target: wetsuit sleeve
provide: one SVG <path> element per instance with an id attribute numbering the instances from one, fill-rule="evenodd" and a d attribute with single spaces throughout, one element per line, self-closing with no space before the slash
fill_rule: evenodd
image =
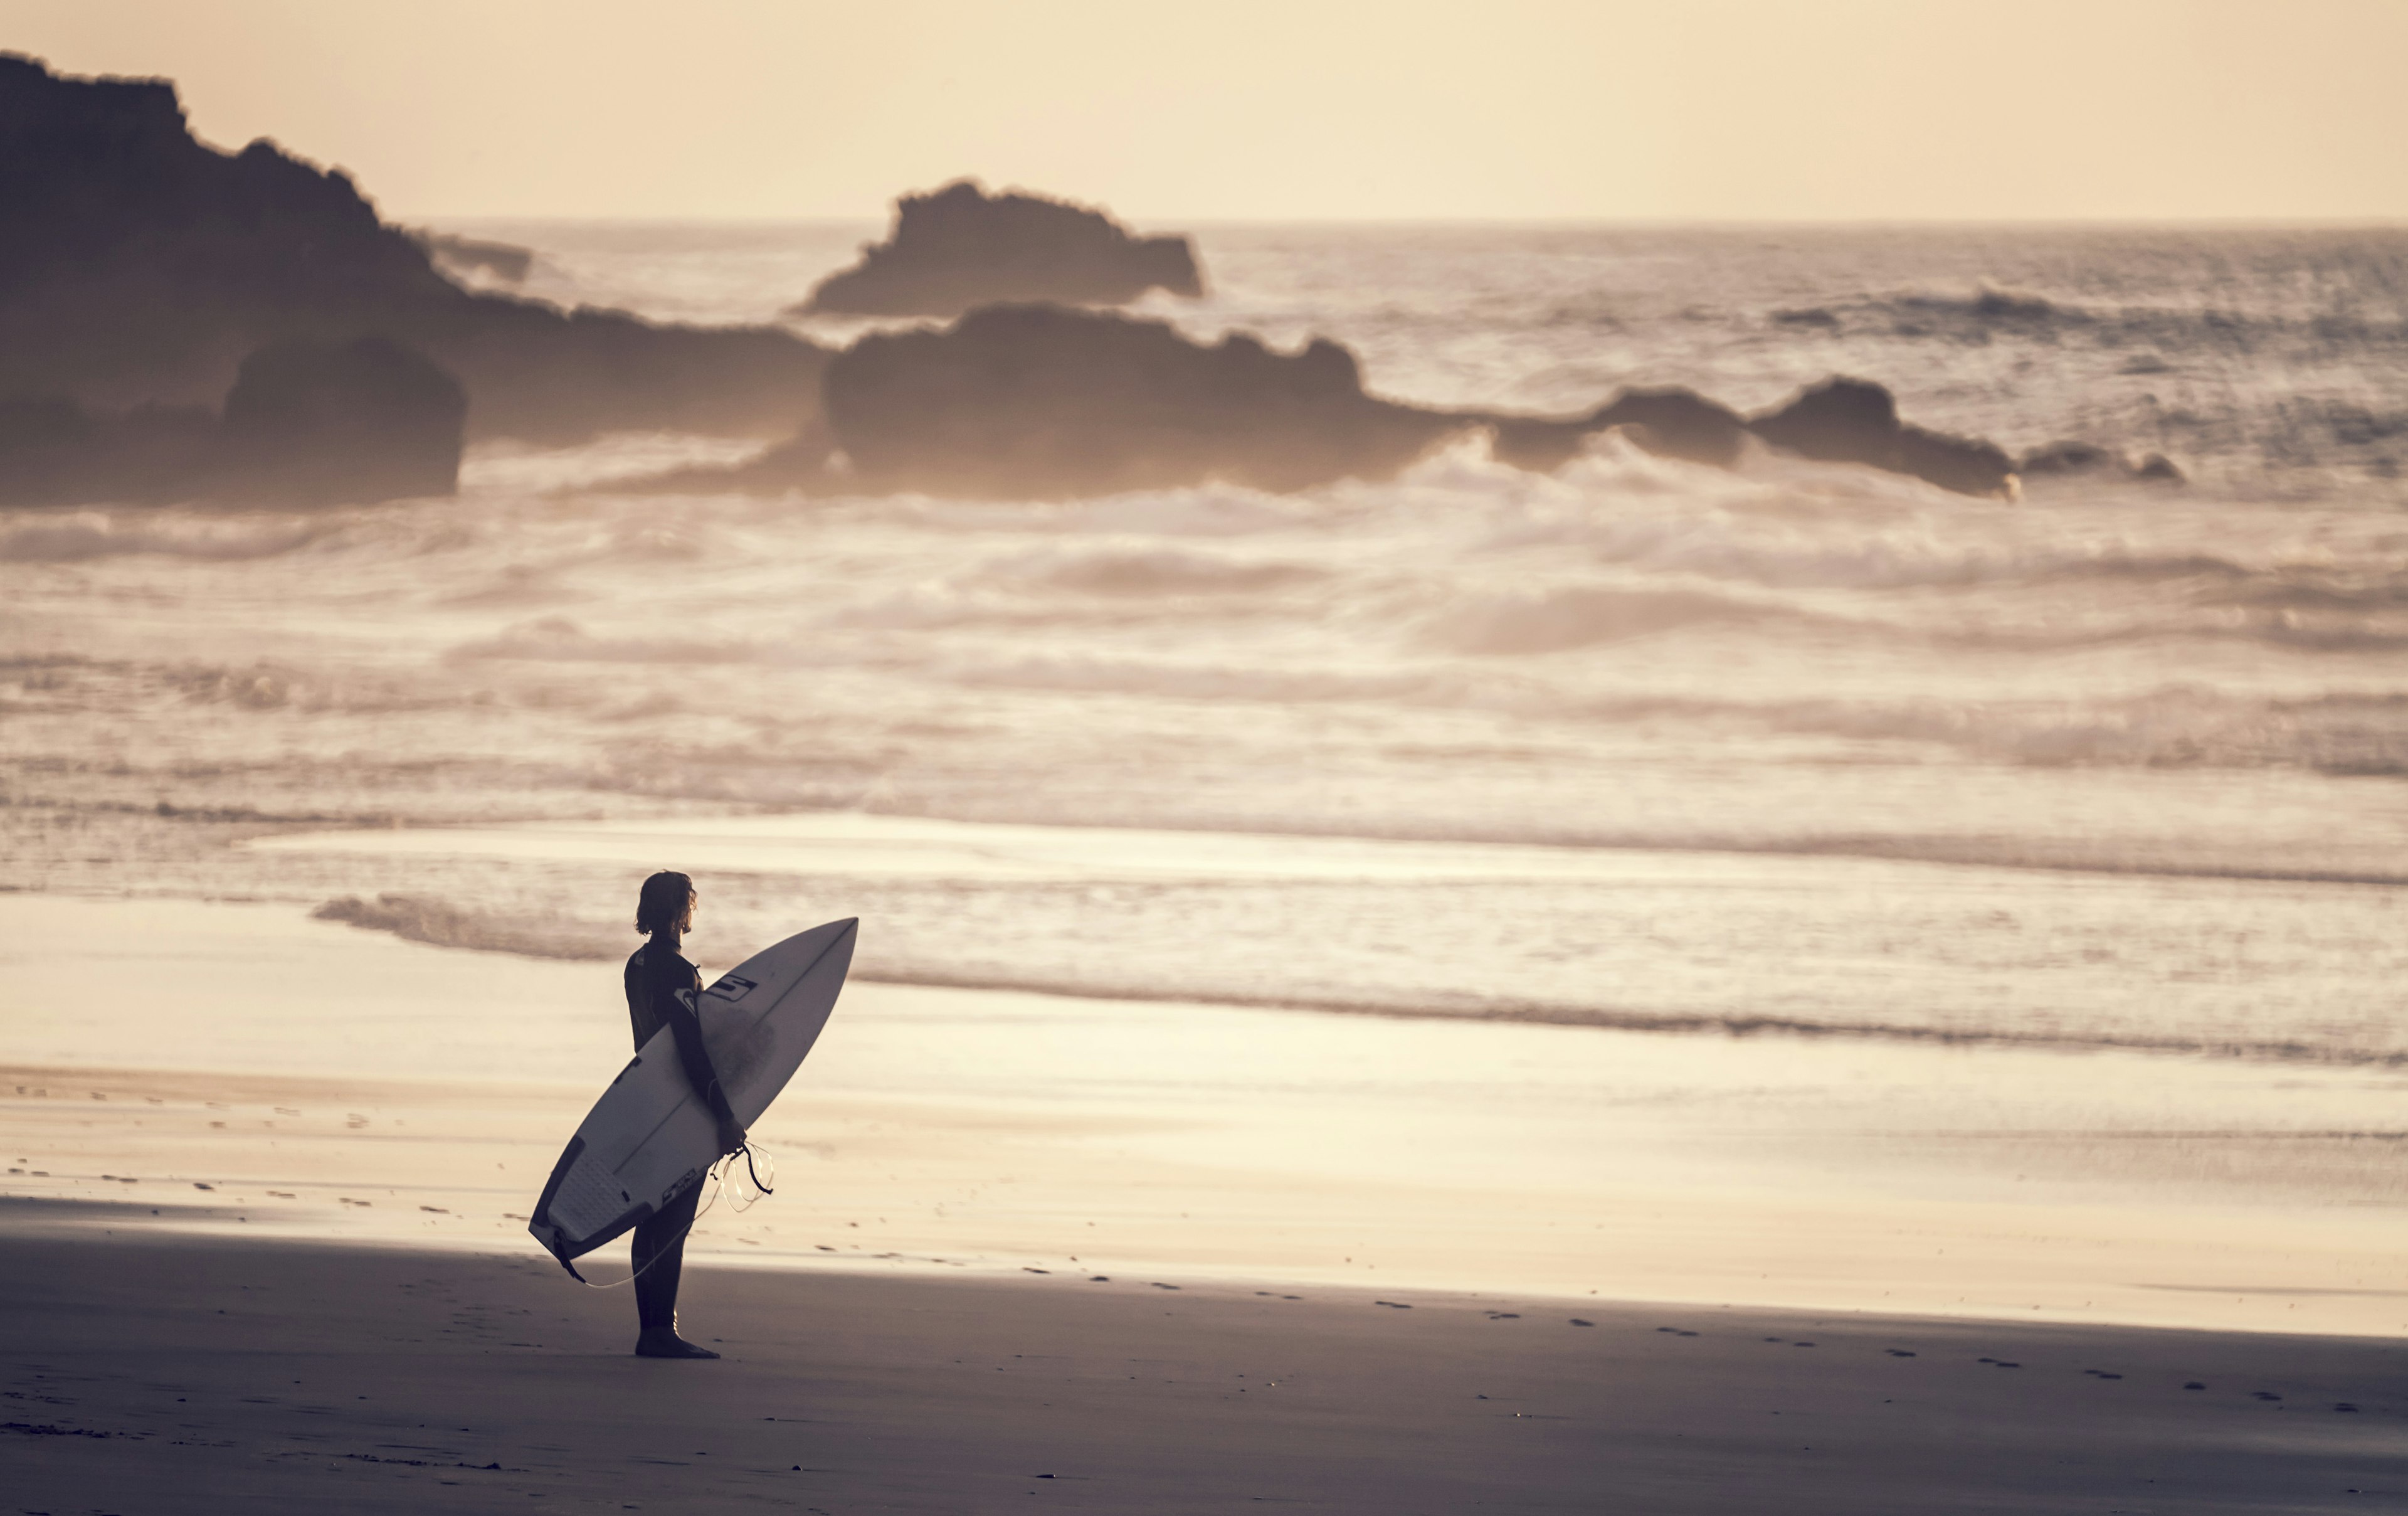
<path id="1" fill-rule="evenodd" d="M 694 986 L 681 987 L 666 982 L 659 984 L 654 1002 L 655 1011 L 672 1033 L 681 1062 L 694 1090 L 701 1096 L 716 1119 L 733 1124 L 737 1121 L 707 1052 L 698 1018 L 675 992 L 681 988 L 698 989 L 698 975 Z"/>

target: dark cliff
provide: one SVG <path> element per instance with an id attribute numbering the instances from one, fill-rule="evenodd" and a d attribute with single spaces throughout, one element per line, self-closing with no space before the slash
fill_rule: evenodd
<path id="1" fill-rule="evenodd" d="M 466 386 L 470 433 L 566 440 L 610 429 L 656 427 L 761 436 L 783 435 L 813 410 L 825 352 L 782 330 L 665 326 L 625 315 L 470 293 L 443 277 L 413 237 L 383 224 L 346 174 L 308 165 L 264 139 L 230 154 L 195 140 L 167 81 L 64 79 L 24 56 L 0 59 L 0 398 L 59 395 L 103 412 L 146 405 L 214 405 L 248 354 L 282 339 L 337 342 L 381 336 L 422 351 Z"/>

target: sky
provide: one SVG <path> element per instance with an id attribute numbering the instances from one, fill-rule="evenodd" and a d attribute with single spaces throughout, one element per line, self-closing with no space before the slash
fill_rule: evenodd
<path id="1" fill-rule="evenodd" d="M 197 133 L 227 148 L 267 136 L 306 158 L 350 169 L 388 215 L 877 219 L 896 194 L 968 175 L 1106 204 L 1138 220 L 2408 220 L 2408 0 L 0 0 L 0 45 L 72 71 L 174 78 Z"/>

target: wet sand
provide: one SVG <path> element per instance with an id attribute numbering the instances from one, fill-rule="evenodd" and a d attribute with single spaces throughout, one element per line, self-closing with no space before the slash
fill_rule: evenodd
<path id="1" fill-rule="evenodd" d="M 1410 1021 L 863 983 L 850 987 L 824 1040 L 756 1133 L 779 1160 L 778 1195 L 739 1215 L 729 1203 L 705 1215 L 693 1250 L 793 1268 L 864 1264 L 902 1272 L 1168 1271 L 1176 1277 L 2042 1320 L 2378 1336 L 2408 1333 L 2395 1129 L 2401 1079 L 2390 1071 L 2260 1068 L 2228 1061 L 1892 1047 L 1838 1040 L 1692 1038 L 1564 1028 Z M 0 1017 L 0 1188 L 64 1218 L 127 1202 L 126 1225 L 330 1240 L 529 1249 L 523 1220 L 569 1131 L 627 1055 L 616 967 L 439 948 L 312 919 L 294 907 L 0 896 L 0 972 L 17 997 Z M 615 1248 L 594 1277 L 624 1269 Z"/>
<path id="2" fill-rule="evenodd" d="M 686 1329 L 727 1354 L 719 1364 L 663 1364 L 632 1358 L 624 1293 L 580 1292 L 546 1261 L 394 1249 L 97 1235 L 0 1236 L 8 1506 L 31 1511 L 725 1509 L 757 1501 L 801 1512 L 1302 1509 L 1375 1513 L 1506 1511 L 2378 1511 L 2408 1502 L 2408 1349 L 2395 1342 L 1606 1304 L 1574 1313 L 1549 1300 L 1323 1289 L 1274 1291 L 1134 1278 L 935 1278 L 690 1267 Z"/>

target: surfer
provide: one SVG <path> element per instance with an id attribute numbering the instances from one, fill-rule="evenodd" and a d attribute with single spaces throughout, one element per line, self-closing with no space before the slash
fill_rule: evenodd
<path id="1" fill-rule="evenodd" d="M 681 954 L 682 937 L 692 927 L 697 898 L 688 874 L 663 871 L 648 877 L 641 886 L 635 927 L 650 938 L 627 960 L 624 982 L 638 1050 L 664 1025 L 670 1028 L 682 1069 L 718 1122 L 718 1147 L 723 1155 L 743 1148 L 748 1134 L 734 1114 L 710 1062 L 697 1016 L 677 994 L 681 989 L 699 993 L 702 984 L 697 967 Z M 636 1355 L 664 1358 L 715 1359 L 720 1355 L 678 1336 L 676 1307 L 684 1239 L 694 1221 L 702 1186 L 698 1183 L 636 1228 L 633 1242 L 634 1289 L 640 1323 Z"/>

